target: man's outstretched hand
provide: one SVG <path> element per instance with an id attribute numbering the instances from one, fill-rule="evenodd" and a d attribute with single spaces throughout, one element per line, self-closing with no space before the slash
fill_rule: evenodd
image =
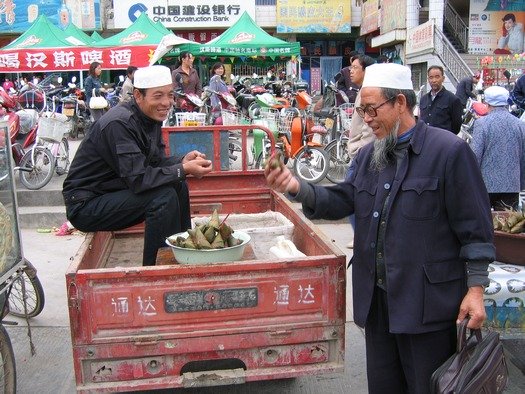
<path id="1" fill-rule="evenodd" d="M 206 155 L 198 151 L 194 150 L 185 155 L 182 161 L 183 167 L 186 174 L 190 174 L 198 178 L 200 178 L 212 171 L 212 162 L 206 159 Z"/>

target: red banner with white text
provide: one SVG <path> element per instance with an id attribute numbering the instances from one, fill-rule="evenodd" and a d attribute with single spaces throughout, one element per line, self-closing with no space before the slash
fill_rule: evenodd
<path id="1" fill-rule="evenodd" d="M 87 70 L 93 61 L 97 61 L 101 63 L 104 69 L 125 69 L 131 65 L 142 67 L 149 65 L 149 61 L 153 54 L 156 48 L 155 46 L 124 46 L 122 47 L 96 48 L 84 47 L 65 48 L 25 49 L 0 51 L 0 73 L 11 72 L 38 72 L 61 71 Z"/>

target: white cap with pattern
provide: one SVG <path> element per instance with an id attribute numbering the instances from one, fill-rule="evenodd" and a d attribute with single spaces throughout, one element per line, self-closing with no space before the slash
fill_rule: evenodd
<path id="1" fill-rule="evenodd" d="M 172 81 L 171 72 L 169 68 L 165 66 L 161 65 L 154 65 L 152 66 L 140 68 L 135 71 L 133 82 L 133 86 L 136 88 L 151 88 L 164 86 L 168 85 L 172 85 Z"/>
<path id="2" fill-rule="evenodd" d="M 366 67 L 362 88 L 369 87 L 389 88 L 405 90 L 413 89 L 413 86 L 411 78 L 411 71 L 408 67 L 394 63 L 377 63 Z"/>

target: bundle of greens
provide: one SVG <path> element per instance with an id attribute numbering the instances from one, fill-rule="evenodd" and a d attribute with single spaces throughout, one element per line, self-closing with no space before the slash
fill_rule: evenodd
<path id="1" fill-rule="evenodd" d="M 234 230 L 223 221 L 221 224 L 217 210 L 214 210 L 209 222 L 197 226 L 193 229 L 188 230 L 189 237 L 185 238 L 181 236 L 173 237 L 169 237 L 168 240 L 172 245 L 179 247 L 191 249 L 221 249 L 238 245 L 243 242 L 233 236 Z"/>

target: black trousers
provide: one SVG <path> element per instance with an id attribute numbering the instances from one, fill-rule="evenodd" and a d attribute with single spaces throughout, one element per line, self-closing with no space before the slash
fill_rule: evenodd
<path id="1" fill-rule="evenodd" d="M 391 334 L 389 330 L 388 309 L 386 292 L 376 286 L 369 315 L 365 328 L 365 334 L 368 386 L 369 394 L 400 394 L 408 393 L 421 394 L 430 392 L 430 378 L 433 372 L 455 352 L 457 338 L 455 322 L 451 322 L 450 329 L 420 334 Z"/>
<path id="2" fill-rule="evenodd" d="M 165 238 L 179 232 L 185 231 L 191 227 L 189 192 L 185 182 L 180 182 L 173 186 L 159 187 L 143 193 L 135 194 L 129 190 L 123 190 L 102 195 L 81 203 L 71 204 L 66 207 L 68 220 L 78 229 L 85 232 L 102 231 L 114 231 L 123 229 L 145 221 L 143 265 L 155 265 L 158 248 L 166 246 Z"/>

